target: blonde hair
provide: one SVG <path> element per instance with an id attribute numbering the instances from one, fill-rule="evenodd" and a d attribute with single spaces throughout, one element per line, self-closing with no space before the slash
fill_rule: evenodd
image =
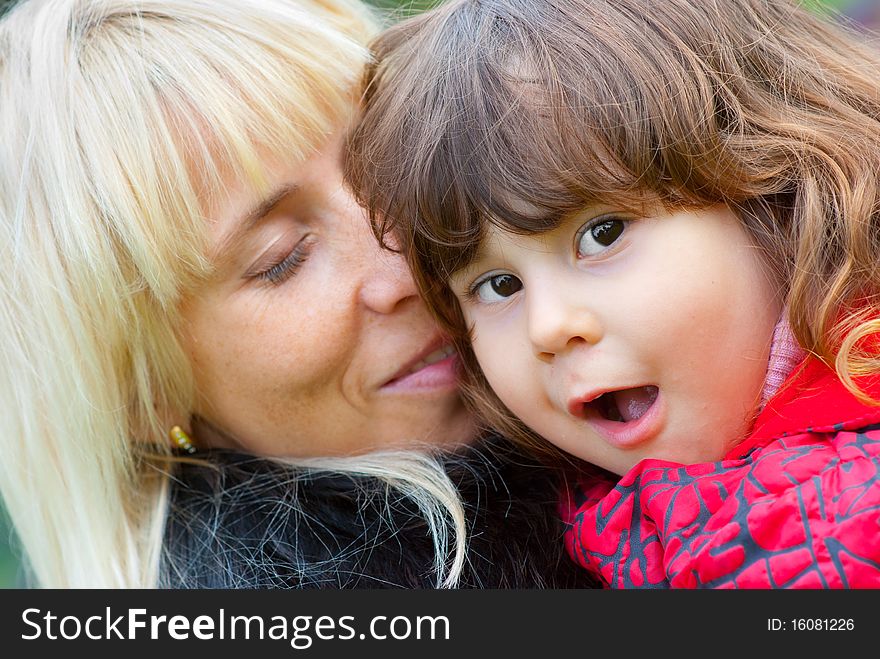
<path id="1" fill-rule="evenodd" d="M 36 585 L 50 587 L 153 587 L 157 582 L 169 483 L 168 419 L 187 419 L 195 397 L 190 364 L 177 339 L 179 300 L 208 270 L 203 210 L 230 174 L 262 185 L 266 158 L 303 159 L 349 119 L 358 77 L 368 55 L 364 43 L 377 29 L 372 14 L 356 0 L 24 0 L 0 21 L 0 305 L 0 427 L 4 460 L 0 461 L 0 487 Z M 434 520 L 459 519 L 460 509 L 453 486 L 420 458 L 398 470 L 399 458 L 360 468 L 382 473 L 396 486 L 428 484 L 435 490 L 421 503 Z M 446 535 L 439 533 L 436 548 L 445 552 Z M 331 460 L 316 467 L 336 468 Z"/>
<path id="2" fill-rule="evenodd" d="M 451 0 L 440 7 L 388 29 L 375 44 L 376 57 L 368 68 L 365 113 L 349 144 L 347 174 L 380 235 L 393 230 L 434 313 L 451 334 L 463 360 L 463 384 L 467 401 L 490 425 L 539 448 L 546 446 L 515 418 L 492 391 L 470 347 L 470 335 L 447 279 L 473 259 L 489 225 L 520 234 L 534 234 L 553 228 L 572 213 L 596 203 L 623 204 L 638 212 L 646 197 L 673 209 L 725 204 L 734 210 L 778 279 L 799 344 L 832 366 L 855 395 L 865 398 L 854 377 L 880 371 L 880 352 L 870 339 L 880 327 L 880 53 L 863 40 L 789 0 L 653 0 L 495 0 L 491 2 Z"/>

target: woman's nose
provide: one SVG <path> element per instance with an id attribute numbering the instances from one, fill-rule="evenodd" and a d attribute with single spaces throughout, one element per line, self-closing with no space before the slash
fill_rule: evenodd
<path id="1" fill-rule="evenodd" d="M 393 250 L 394 242 L 386 240 L 386 245 L 392 249 L 380 245 L 373 235 L 364 236 L 371 246 L 362 253 L 363 262 L 363 277 L 360 289 L 360 298 L 365 307 L 377 313 L 388 314 L 396 310 L 401 303 L 418 298 L 418 292 L 413 277 L 404 257 L 399 253 Z"/>
<path id="2" fill-rule="evenodd" d="M 598 315 L 583 298 L 581 290 L 566 291 L 559 281 L 538 288 L 527 289 L 528 300 L 528 332 L 535 354 L 540 360 L 550 362 L 557 355 L 574 346 L 581 344 L 596 345 L 604 336 L 604 328 Z"/>

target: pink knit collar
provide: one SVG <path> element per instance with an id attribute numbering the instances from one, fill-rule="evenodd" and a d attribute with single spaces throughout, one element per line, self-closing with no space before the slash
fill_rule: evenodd
<path id="1" fill-rule="evenodd" d="M 767 401 L 773 396 L 799 363 L 806 357 L 806 353 L 800 346 L 795 338 L 787 318 L 787 308 L 782 314 L 780 319 L 775 328 L 771 345 L 768 367 L 763 387 L 761 399 L 761 408 L 763 408 Z"/>

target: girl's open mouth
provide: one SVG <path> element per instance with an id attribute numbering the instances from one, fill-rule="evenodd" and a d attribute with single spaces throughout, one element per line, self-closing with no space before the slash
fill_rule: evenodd
<path id="1" fill-rule="evenodd" d="M 629 389 L 607 392 L 585 405 L 594 406 L 600 415 L 606 420 L 625 423 L 639 419 L 646 413 L 655 402 L 659 392 L 656 386 L 650 385 Z"/>
<path id="2" fill-rule="evenodd" d="M 651 439 L 657 435 L 663 426 L 665 413 L 658 386 L 646 385 L 632 388 L 608 391 L 586 402 L 573 401 L 568 410 L 575 416 L 583 419 L 610 444 L 623 449 L 631 448 Z"/>

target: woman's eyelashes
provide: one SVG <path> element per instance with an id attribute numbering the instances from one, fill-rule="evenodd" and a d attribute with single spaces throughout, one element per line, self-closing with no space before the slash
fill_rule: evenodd
<path id="1" fill-rule="evenodd" d="M 305 235 L 284 258 L 261 269 L 249 276 L 272 285 L 280 285 L 293 276 L 306 261 L 310 254 L 314 241 L 311 235 Z"/>
<path id="2" fill-rule="evenodd" d="M 624 233 L 631 220 L 625 219 L 611 215 L 604 215 L 587 222 L 577 233 L 575 239 L 575 250 L 578 258 L 585 258 L 600 255 L 614 245 Z"/>

